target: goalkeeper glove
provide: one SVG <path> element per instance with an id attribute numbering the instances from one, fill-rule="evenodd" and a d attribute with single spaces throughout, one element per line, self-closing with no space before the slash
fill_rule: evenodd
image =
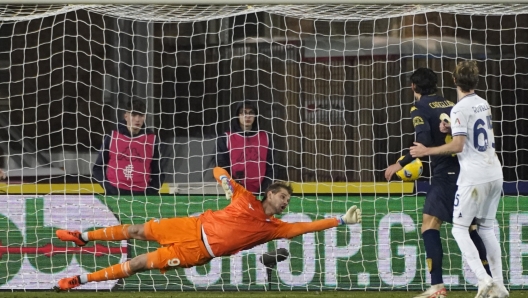
<path id="1" fill-rule="evenodd" d="M 351 207 L 350 207 L 346 213 L 346 214 L 338 218 L 340 224 L 352 224 L 361 223 L 362 219 L 361 214 L 361 209 L 359 209 L 355 205 Z"/>
<path id="2" fill-rule="evenodd" d="M 233 194 L 233 188 L 230 182 L 230 179 L 226 176 L 221 176 L 220 178 L 222 187 L 225 193 L 226 199 L 230 200 Z"/>

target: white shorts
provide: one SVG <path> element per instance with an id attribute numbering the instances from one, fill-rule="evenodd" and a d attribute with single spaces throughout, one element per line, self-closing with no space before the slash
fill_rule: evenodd
<path id="1" fill-rule="evenodd" d="M 495 220 L 498 206 L 501 196 L 503 183 L 503 179 L 499 179 L 494 181 L 488 182 L 481 184 L 469 186 L 459 186 L 455 198 L 453 214 L 453 224 L 469 227 L 474 218 L 486 220 Z"/>

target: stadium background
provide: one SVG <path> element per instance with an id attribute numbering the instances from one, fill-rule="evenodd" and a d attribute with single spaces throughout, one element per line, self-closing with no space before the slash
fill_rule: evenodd
<path id="1" fill-rule="evenodd" d="M 496 145 L 507 181 L 526 181 L 526 121 L 527 105 L 520 100 L 527 97 L 526 75 L 528 46 L 525 21 L 522 14 L 510 17 L 455 14 L 433 12 L 373 20 L 329 22 L 298 19 L 261 11 L 202 21 L 144 22 L 125 17 L 112 17 L 113 9 L 80 9 L 28 21 L 4 22 L 0 28 L 1 75 L 0 147 L 9 158 L 4 160 L 16 183 L 21 167 L 26 172 L 24 181 L 44 183 L 46 179 L 58 182 L 89 182 L 93 160 L 102 143 L 103 134 L 110 132 L 122 115 L 126 103 L 131 96 L 146 98 L 150 109 L 147 123 L 159 133 L 163 147 L 164 166 L 170 182 L 193 182 L 212 181 L 212 176 L 205 170 L 214 163 L 214 138 L 227 129 L 233 115 L 232 104 L 240 99 L 258 100 L 262 128 L 272 132 L 278 152 L 279 178 L 300 182 L 382 181 L 387 162 L 397 159 L 413 138 L 412 122 L 403 120 L 409 118 L 413 98 L 407 78 L 416 67 L 430 67 L 439 74 L 439 92 L 447 98 L 457 97 L 451 79 L 451 72 L 459 58 L 479 59 L 483 74 L 476 91 L 492 104 Z"/>

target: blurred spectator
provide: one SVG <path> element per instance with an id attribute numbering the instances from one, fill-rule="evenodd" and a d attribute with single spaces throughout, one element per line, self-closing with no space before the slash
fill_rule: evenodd
<path id="1" fill-rule="evenodd" d="M 235 109 L 235 116 L 231 122 L 231 128 L 217 139 L 217 166 L 224 168 L 234 179 L 248 190 L 254 193 L 263 193 L 272 182 L 275 176 L 274 166 L 274 154 L 272 138 L 268 132 L 261 130 L 259 126 L 257 104 L 249 101 L 245 101 L 238 104 Z"/>
<path id="2" fill-rule="evenodd" d="M 164 180 L 164 176 L 161 172 L 160 166 L 159 139 L 152 131 L 146 129 L 145 122 L 146 104 L 139 99 L 135 99 L 130 102 L 124 115 L 124 119 L 117 124 L 117 129 L 112 131 L 111 135 L 105 135 L 103 145 L 93 168 L 93 177 L 105 190 L 105 195 L 146 195 L 144 194 L 152 195 L 159 194 L 159 190 Z"/>

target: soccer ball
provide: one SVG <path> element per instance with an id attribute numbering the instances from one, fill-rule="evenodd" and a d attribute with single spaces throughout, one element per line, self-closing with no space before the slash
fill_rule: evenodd
<path id="1" fill-rule="evenodd" d="M 402 181 L 409 182 L 417 180 L 422 174 L 423 170 L 423 165 L 420 159 L 419 158 L 415 158 L 412 162 L 408 164 L 396 173 L 396 174 Z M 399 161 L 405 157 L 403 156 L 398 159 Z"/>

